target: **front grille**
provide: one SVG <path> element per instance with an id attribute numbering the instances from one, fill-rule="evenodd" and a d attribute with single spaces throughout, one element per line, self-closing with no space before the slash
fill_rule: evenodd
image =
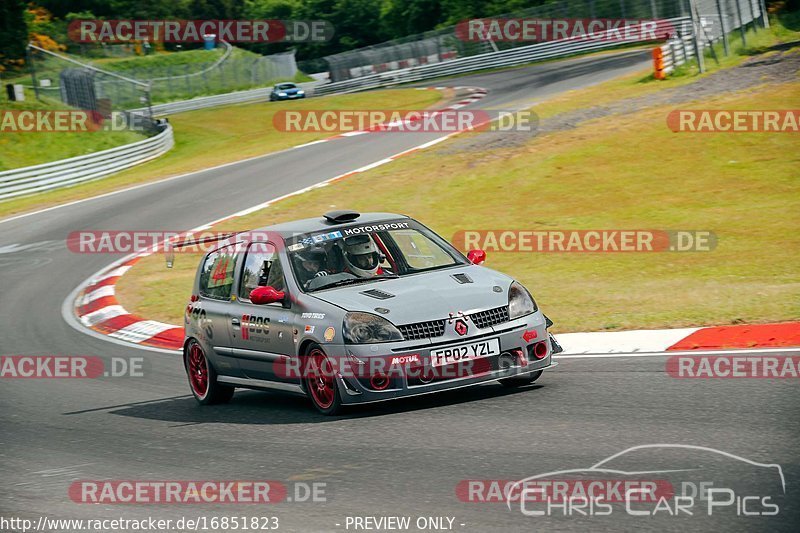
<path id="1" fill-rule="evenodd" d="M 397 326 L 405 340 L 414 340 L 419 339 L 439 337 L 444 335 L 445 327 L 445 320 L 436 320 L 403 325 Z"/>
<path id="2" fill-rule="evenodd" d="M 509 321 L 509 317 L 508 306 L 495 308 L 470 314 L 469 317 L 476 326 L 481 329 Z"/>

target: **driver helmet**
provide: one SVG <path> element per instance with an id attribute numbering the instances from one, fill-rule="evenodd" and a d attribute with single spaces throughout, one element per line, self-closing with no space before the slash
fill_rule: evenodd
<path id="1" fill-rule="evenodd" d="M 295 256 L 299 262 L 300 266 L 306 271 L 315 274 L 321 270 L 327 261 L 327 254 L 323 249 L 317 248 L 311 248 L 309 249 L 300 251 L 295 254 Z M 308 263 L 314 263 L 314 266 L 309 267 Z"/>
<path id="2" fill-rule="evenodd" d="M 380 259 L 377 247 L 372 239 L 367 235 L 350 236 L 344 239 L 344 257 L 347 269 L 353 273 L 361 277 L 371 277 L 376 275 L 379 267 Z"/>

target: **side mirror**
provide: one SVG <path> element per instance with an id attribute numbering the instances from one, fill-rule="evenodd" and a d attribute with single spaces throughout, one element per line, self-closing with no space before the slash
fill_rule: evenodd
<path id="1" fill-rule="evenodd" d="M 274 288 L 270 286 L 260 286 L 251 291 L 249 296 L 251 303 L 258 305 L 264 305 L 283 301 L 285 298 L 285 293 L 282 291 L 278 291 Z"/>
<path id="2" fill-rule="evenodd" d="M 470 262 L 476 265 L 479 265 L 485 262 L 486 258 L 486 251 L 479 249 L 473 249 L 468 252 L 467 257 Z"/>

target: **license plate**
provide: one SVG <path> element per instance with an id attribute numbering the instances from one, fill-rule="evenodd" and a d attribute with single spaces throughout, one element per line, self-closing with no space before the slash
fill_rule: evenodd
<path id="1" fill-rule="evenodd" d="M 431 364 L 435 367 L 476 359 L 487 357 L 500 354 L 500 344 L 499 339 L 495 338 L 446 348 L 435 349 L 431 351 Z"/>

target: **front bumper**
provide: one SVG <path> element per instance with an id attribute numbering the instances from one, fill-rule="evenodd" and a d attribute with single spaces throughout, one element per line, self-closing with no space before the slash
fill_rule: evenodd
<path id="1" fill-rule="evenodd" d="M 336 380 L 343 404 L 370 403 L 431 393 L 475 385 L 517 375 L 526 374 L 554 367 L 558 364 L 552 361 L 552 349 L 543 315 L 538 312 L 528 316 L 477 331 L 474 336 L 425 339 L 370 345 L 329 345 L 324 348 L 331 356 L 364 362 L 363 371 L 338 372 Z M 437 368 L 435 378 L 430 380 L 430 350 L 450 347 L 498 338 L 501 354 L 473 360 L 466 369 L 459 365 L 450 365 Z M 384 390 L 376 390 L 369 379 L 376 368 L 387 375 L 388 384 Z M 534 356 L 534 346 L 544 343 L 547 353 L 542 357 Z M 405 364 L 377 365 L 375 359 L 394 361 L 413 361 Z"/>

